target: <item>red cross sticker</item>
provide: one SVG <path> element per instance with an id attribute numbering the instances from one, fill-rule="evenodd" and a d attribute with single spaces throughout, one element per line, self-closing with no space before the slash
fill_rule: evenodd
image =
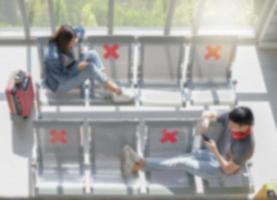
<path id="1" fill-rule="evenodd" d="M 118 44 L 108 45 L 110 44 L 104 44 L 103 47 L 105 51 L 103 55 L 104 58 L 107 59 L 117 59 L 119 56 L 117 50 L 118 52 L 119 46 Z"/>
<path id="2" fill-rule="evenodd" d="M 206 47 L 207 51 L 205 55 L 205 59 L 208 60 L 212 58 L 216 60 L 219 60 L 220 58 L 220 51 L 222 47 L 222 46 L 217 45 L 211 46 L 213 45 L 209 45 Z"/>
<path id="3" fill-rule="evenodd" d="M 164 128 L 163 130 L 162 128 L 162 135 L 163 135 L 161 139 L 160 140 L 161 143 L 163 144 L 167 142 L 169 142 L 173 144 L 177 142 L 177 140 L 176 136 L 178 132 L 178 130 L 172 130 L 170 131 Z"/>
<path id="4" fill-rule="evenodd" d="M 59 131 L 55 130 L 50 130 L 51 138 L 50 142 L 53 144 L 55 144 L 59 142 L 63 144 L 66 144 L 67 142 L 66 134 L 66 130 L 64 129 L 63 129 Z"/>

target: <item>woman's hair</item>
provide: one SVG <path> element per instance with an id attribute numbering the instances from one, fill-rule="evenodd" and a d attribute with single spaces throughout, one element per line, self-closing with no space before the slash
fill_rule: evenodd
<path id="1" fill-rule="evenodd" d="M 73 28 L 71 26 L 67 25 L 62 25 L 50 39 L 49 42 L 51 43 L 55 43 L 57 46 L 59 51 L 64 52 L 62 53 L 67 53 L 69 49 L 68 50 L 68 45 L 72 39 L 76 37 L 76 35 Z"/>
<path id="2" fill-rule="evenodd" d="M 229 119 L 235 123 L 241 125 L 247 125 L 252 126 L 254 123 L 254 116 L 250 108 L 241 106 L 241 107 L 234 108 L 229 114 Z"/>

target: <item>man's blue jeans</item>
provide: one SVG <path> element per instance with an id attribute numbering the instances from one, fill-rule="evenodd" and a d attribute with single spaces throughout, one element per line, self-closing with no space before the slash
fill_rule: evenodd
<path id="1" fill-rule="evenodd" d="M 147 171 L 155 170 L 178 169 L 184 170 L 192 175 L 196 175 L 201 177 L 204 179 L 212 179 L 216 178 L 217 179 L 222 180 L 228 176 L 223 172 L 221 168 L 219 163 L 213 153 L 212 153 L 208 150 L 200 150 L 193 153 L 186 154 L 179 156 L 167 159 L 163 158 L 147 158 L 145 159 L 144 170 Z"/>
<path id="2" fill-rule="evenodd" d="M 89 50 L 85 55 L 84 60 L 88 62 L 89 64 L 84 70 L 80 71 L 78 75 L 72 79 L 61 82 L 57 90 L 58 93 L 65 93 L 71 90 L 80 87 L 88 78 L 92 84 L 94 81 L 98 81 L 101 85 L 108 81 L 108 79 L 106 75 L 103 71 L 104 71 L 104 66 L 102 62 L 100 57 L 96 51 L 92 50 Z"/>

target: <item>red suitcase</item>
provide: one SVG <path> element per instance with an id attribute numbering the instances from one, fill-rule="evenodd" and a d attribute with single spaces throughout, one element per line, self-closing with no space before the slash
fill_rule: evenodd
<path id="1" fill-rule="evenodd" d="M 30 116 L 32 108 L 34 100 L 34 93 L 32 81 L 31 76 L 22 71 L 18 71 L 20 72 L 14 73 L 12 74 L 9 80 L 6 90 L 6 95 L 10 111 L 12 115 L 17 115 L 26 118 Z"/>

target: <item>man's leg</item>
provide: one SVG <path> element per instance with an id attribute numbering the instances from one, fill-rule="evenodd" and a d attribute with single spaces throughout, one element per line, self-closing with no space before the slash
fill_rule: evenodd
<path id="1" fill-rule="evenodd" d="M 225 175 L 221 169 L 219 164 L 216 160 L 213 155 L 208 152 L 204 151 L 200 152 L 197 152 L 176 157 L 168 159 L 156 158 L 149 158 L 141 161 L 133 167 L 133 171 L 135 171 L 141 169 L 146 171 L 153 170 L 179 169 L 184 170 L 193 175 L 197 175 L 205 179 L 216 178 L 223 178 L 226 176 Z"/>

